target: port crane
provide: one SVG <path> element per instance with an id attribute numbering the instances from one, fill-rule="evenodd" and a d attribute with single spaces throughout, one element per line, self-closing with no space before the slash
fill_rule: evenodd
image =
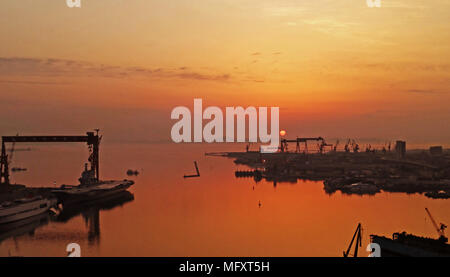
<path id="1" fill-rule="evenodd" d="M 344 147 L 345 152 L 349 153 L 351 150 L 355 153 L 358 153 L 360 149 L 359 144 L 354 140 L 348 139 L 348 140 Z"/>
<path id="2" fill-rule="evenodd" d="M 88 146 L 91 153 L 89 157 L 89 160 L 91 164 L 91 169 L 95 170 L 95 178 L 99 181 L 99 146 L 101 138 L 98 133 L 99 129 L 96 129 L 96 134 L 93 132 L 88 132 L 83 136 L 18 136 L 20 135 L 12 136 L 3 136 L 1 146 L 2 147 L 0 157 L 0 184 L 10 184 L 9 175 L 9 161 L 8 154 L 6 154 L 6 150 L 5 143 L 12 143 L 14 148 L 15 143 L 19 142 L 40 143 L 44 142 L 48 143 L 55 142 L 85 142 Z M 13 155 L 10 153 L 10 157 Z"/>
<path id="3" fill-rule="evenodd" d="M 307 153 L 308 151 L 308 147 L 307 142 L 310 141 L 320 141 L 323 143 L 321 144 L 326 144 L 324 138 L 320 137 L 309 137 L 301 138 L 296 137 L 298 138 L 292 140 L 282 139 L 280 148 L 281 152 L 288 152 L 288 143 L 296 143 L 296 153 L 300 153 L 301 149 L 300 148 L 301 143 L 304 143 L 304 152 Z"/>
<path id="4" fill-rule="evenodd" d="M 358 153 L 360 148 L 358 143 L 356 143 L 356 142 L 353 138 L 352 143 L 352 148 L 354 153 Z"/>
<path id="5" fill-rule="evenodd" d="M 335 144 L 333 148 L 333 151 L 336 152 L 337 150 L 337 148 L 339 144 L 339 139 L 338 139 Z"/>
<path id="6" fill-rule="evenodd" d="M 448 239 L 445 235 L 445 230 L 447 227 L 448 226 L 442 223 L 439 224 L 439 226 L 436 222 L 428 209 L 429 208 L 425 208 L 425 209 L 433 224 L 439 236 L 439 240 L 446 243 L 448 240 Z"/>
<path id="7" fill-rule="evenodd" d="M 326 147 L 330 147 L 331 152 L 333 149 L 333 145 L 331 144 L 326 143 L 325 140 L 322 140 L 321 144 L 318 144 L 318 148 L 320 153 L 322 154 L 324 152 L 325 148 Z"/>
<path id="8" fill-rule="evenodd" d="M 354 250 L 353 257 L 357 257 L 358 251 L 358 247 L 359 249 L 362 245 L 362 226 L 360 222 L 357 227 L 350 243 L 346 251 L 343 251 L 343 255 L 344 257 L 348 257 L 354 241 L 356 237 L 355 249 Z"/>

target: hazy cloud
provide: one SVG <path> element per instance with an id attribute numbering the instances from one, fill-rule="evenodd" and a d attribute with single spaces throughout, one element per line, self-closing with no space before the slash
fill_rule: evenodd
<path id="1" fill-rule="evenodd" d="M 450 64 L 434 64 L 430 63 L 410 62 L 396 62 L 394 63 L 359 63 L 355 65 L 359 68 L 373 69 L 377 69 L 385 71 L 406 71 L 404 70 L 413 71 L 437 72 L 446 72 L 450 71 Z"/>
<path id="2" fill-rule="evenodd" d="M 19 80 L 0 80 L 0 83 L 7 84 L 16 84 L 35 85 L 66 85 L 71 83 L 65 82 L 56 82 L 38 81 L 29 81 L 23 80 L 25 81 Z"/>
<path id="3" fill-rule="evenodd" d="M 69 77 L 85 76 L 92 77 L 99 77 L 118 78 L 133 77 L 138 76 L 150 78 L 172 78 L 197 80 L 206 81 L 227 81 L 231 79 L 231 75 L 224 73 L 220 74 L 214 73 L 208 73 L 192 71 L 187 67 L 171 68 L 152 68 L 133 66 L 116 66 L 80 61 L 48 58 L 47 59 L 16 57 L 0 57 L 0 76 L 15 76 L 28 77 L 33 76 L 56 77 L 60 76 Z M 1 82 L 17 82 L 5 80 Z"/>
<path id="4" fill-rule="evenodd" d="M 431 94 L 440 93 L 440 92 L 433 90 L 417 89 L 410 89 L 405 92 L 411 93 L 424 94 Z"/>

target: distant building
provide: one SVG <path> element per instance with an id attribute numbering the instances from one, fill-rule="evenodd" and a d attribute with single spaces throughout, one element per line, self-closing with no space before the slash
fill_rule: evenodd
<path id="1" fill-rule="evenodd" d="M 443 147 L 441 146 L 431 146 L 429 149 L 430 154 L 433 155 L 439 155 L 443 154 Z"/>
<path id="2" fill-rule="evenodd" d="M 406 153 L 406 141 L 402 141 L 398 140 L 397 142 L 396 140 L 395 151 L 396 153 L 399 158 L 404 158 Z"/>

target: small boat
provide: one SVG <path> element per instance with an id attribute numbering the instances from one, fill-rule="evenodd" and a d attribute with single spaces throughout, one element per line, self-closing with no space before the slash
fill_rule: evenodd
<path id="1" fill-rule="evenodd" d="M 37 196 L 32 198 L 25 198 L 19 199 L 12 201 L 3 202 L 0 206 L 0 224 L 4 224 L 13 222 L 21 220 L 41 214 L 50 211 L 48 210 L 57 204 L 57 198 L 44 198 L 41 196 Z"/>
<path id="2" fill-rule="evenodd" d="M 137 170 L 128 169 L 127 172 L 126 172 L 128 176 L 135 176 L 139 175 L 139 171 Z"/>
<path id="3" fill-rule="evenodd" d="M 82 203 L 82 202 L 91 201 L 104 198 L 124 191 L 134 184 L 134 181 L 125 179 L 123 180 L 97 181 L 93 170 L 88 170 L 86 165 L 84 171 L 79 179 L 80 183 L 78 186 L 72 186 L 62 185 L 60 189 L 51 190 L 58 198 L 62 202 L 63 206 Z"/>
<path id="4" fill-rule="evenodd" d="M 14 172 L 16 172 L 27 171 L 27 168 L 15 167 L 14 166 L 11 170 Z"/>

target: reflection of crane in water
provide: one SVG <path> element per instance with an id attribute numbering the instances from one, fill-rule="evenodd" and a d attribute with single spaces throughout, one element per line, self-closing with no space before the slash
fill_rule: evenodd
<path id="1" fill-rule="evenodd" d="M 344 257 L 348 257 L 354 241 L 356 237 L 355 249 L 354 250 L 353 257 L 357 257 L 358 252 L 358 248 L 362 246 L 362 227 L 360 222 L 357 227 L 350 243 L 346 251 L 343 251 L 343 255 Z"/>
<path id="2" fill-rule="evenodd" d="M 98 244 L 100 240 L 100 209 L 96 208 L 92 208 L 81 213 L 85 222 L 86 227 L 88 228 L 88 240 L 89 244 Z"/>
<path id="3" fill-rule="evenodd" d="M 425 209 L 433 224 L 439 236 L 439 240 L 446 243 L 448 240 L 448 239 L 445 235 L 445 230 L 447 227 L 445 224 L 441 223 L 438 225 L 434 219 L 430 212 L 426 207 Z"/>

